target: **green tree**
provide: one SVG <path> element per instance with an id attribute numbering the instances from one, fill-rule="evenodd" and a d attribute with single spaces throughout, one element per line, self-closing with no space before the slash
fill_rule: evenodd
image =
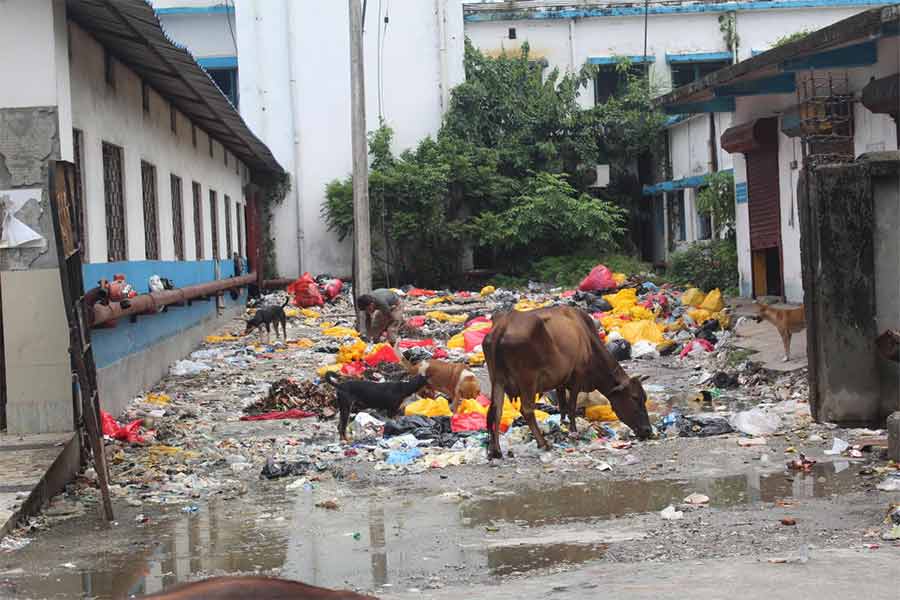
<path id="1" fill-rule="evenodd" d="M 711 216 L 714 224 L 714 236 L 718 238 L 720 232 L 730 239 L 734 235 L 735 215 L 734 178 L 731 171 L 720 171 L 706 175 L 704 182 L 704 186 L 700 188 L 697 198 L 697 209 L 700 214 Z"/>

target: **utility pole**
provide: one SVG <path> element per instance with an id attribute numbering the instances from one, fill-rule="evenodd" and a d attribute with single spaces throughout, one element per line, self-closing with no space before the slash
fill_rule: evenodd
<path id="1" fill-rule="evenodd" d="M 352 146 L 353 168 L 352 176 L 353 188 L 354 227 L 353 284 L 354 301 L 360 295 L 370 293 L 372 282 L 368 180 L 368 169 L 364 80 L 363 49 L 362 39 L 363 29 L 360 0 L 348 0 L 349 4 L 351 107 Z M 357 313 L 357 328 L 363 324 L 362 315 Z"/>

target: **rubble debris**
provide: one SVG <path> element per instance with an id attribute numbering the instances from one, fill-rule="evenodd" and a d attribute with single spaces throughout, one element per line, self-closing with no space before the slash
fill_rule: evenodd
<path id="1" fill-rule="evenodd" d="M 307 380 L 297 382 L 288 378 L 278 380 L 272 384 L 266 397 L 248 406 L 244 411 L 249 415 L 258 415 L 282 411 L 299 410 L 323 418 L 333 417 L 336 413 L 336 394 L 330 386 L 317 385 Z"/>

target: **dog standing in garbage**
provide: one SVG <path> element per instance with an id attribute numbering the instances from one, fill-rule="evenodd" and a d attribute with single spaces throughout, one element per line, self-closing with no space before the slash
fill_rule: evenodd
<path id="1" fill-rule="evenodd" d="M 764 320 L 772 324 L 778 331 L 783 343 L 785 352 L 783 362 L 788 362 L 790 359 L 790 347 L 792 335 L 798 333 L 806 328 L 804 306 L 780 308 L 765 304 L 757 303 L 758 309 L 758 313 L 756 317 L 757 322 Z"/>
<path id="2" fill-rule="evenodd" d="M 403 401 L 424 387 L 428 382 L 425 376 L 419 375 L 407 381 L 377 383 L 369 381 L 350 379 L 341 381 L 336 373 L 330 372 L 325 374 L 324 380 L 336 389 L 339 412 L 338 432 L 342 441 L 349 441 L 346 432 L 351 410 L 365 408 L 385 410 L 391 419 L 396 415 Z"/>
<path id="3" fill-rule="evenodd" d="M 258 600 L 276 600 L 289 598 L 299 600 L 377 600 L 376 598 L 348 591 L 334 590 L 307 585 L 299 582 L 272 578 L 250 576 L 252 577 L 218 577 L 182 585 L 161 593 L 142 597 L 160 600 L 243 600 L 247 598 Z"/>
<path id="4" fill-rule="evenodd" d="M 411 375 L 423 375 L 427 378 L 429 386 L 437 392 L 441 392 L 451 400 L 451 411 L 455 414 L 462 399 L 470 399 L 477 398 L 481 392 L 477 376 L 465 364 L 448 362 L 432 359 L 426 359 L 414 364 L 404 358 L 400 361 Z"/>
<path id="5" fill-rule="evenodd" d="M 268 344 L 270 336 L 270 327 L 274 326 L 277 341 L 278 335 L 278 325 L 281 325 L 283 339 L 286 340 L 286 315 L 284 309 L 290 300 L 290 296 L 287 297 L 282 305 L 263 308 L 258 309 L 251 318 L 247 320 L 245 330 L 242 335 L 246 336 L 255 329 L 265 327 Z"/>

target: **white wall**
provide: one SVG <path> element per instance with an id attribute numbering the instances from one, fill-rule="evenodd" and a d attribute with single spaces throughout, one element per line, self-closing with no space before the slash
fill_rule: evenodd
<path id="1" fill-rule="evenodd" d="M 349 50 L 348 14 L 346 2 L 329 2 L 303 6 L 283 0 L 248 0 L 237 3 L 241 111 L 251 128 L 269 145 L 278 161 L 293 175 L 294 193 L 275 211 L 277 267 L 282 276 L 295 276 L 302 270 L 349 274 L 351 265 L 350 244 L 339 244 L 334 234 L 327 231 L 320 215 L 326 183 L 347 176 L 351 169 Z M 394 150 L 398 152 L 415 145 L 425 136 L 435 134 L 440 127 L 447 90 L 463 80 L 463 45 L 461 0 L 395 0 L 382 6 L 390 9 L 387 32 L 382 41 L 383 116 L 395 132 Z M 385 14 L 378 15 L 378 3 L 369 2 L 366 21 L 365 54 L 367 129 L 372 130 L 378 126 L 378 32 Z M 439 25 L 438 12 L 447 14 L 445 28 Z M 298 253 L 298 228 L 304 235 Z M 440 34 L 443 28 L 448 33 L 442 42 Z"/>
<path id="2" fill-rule="evenodd" d="M 234 27 L 234 15 L 221 12 L 216 13 L 186 14 L 163 14 L 159 15 L 160 22 L 169 37 L 187 46 L 193 55 L 198 58 L 219 57 L 232 57 L 237 55 L 237 50 L 233 35 L 236 37 L 237 33 Z M 229 27 L 229 18 L 234 29 L 234 35 Z M 155 8 L 161 8 L 159 1 L 154 3 Z"/>
<path id="3" fill-rule="evenodd" d="M 802 144 L 800 138 L 791 138 L 779 132 L 778 152 L 779 156 L 779 184 L 782 249 L 782 261 L 784 281 L 784 293 L 789 302 L 803 302 L 802 274 L 800 256 L 800 228 L 798 207 L 797 184 L 802 166 Z M 798 166 L 795 170 L 791 165 L 794 160 Z"/>
<path id="4" fill-rule="evenodd" d="M 761 52 L 770 49 L 779 38 L 800 31 L 815 31 L 868 9 L 872 6 L 846 7 L 820 7 L 792 9 L 741 11 L 737 13 L 737 21 L 740 40 L 739 49 L 739 59 L 744 60 L 751 57 L 753 51 Z"/>
<path id="5" fill-rule="evenodd" d="M 170 130 L 169 103 L 151 89 L 149 114 L 142 111 L 141 80 L 121 63 L 115 62 L 115 90 L 105 82 L 103 50 L 99 43 L 77 25 L 69 24 L 72 43 L 71 79 L 73 126 L 83 132 L 84 195 L 86 204 L 87 256 L 90 262 L 107 262 L 102 152 L 102 141 L 123 147 L 126 214 L 127 260 L 145 260 L 144 224 L 141 179 L 141 160 L 156 165 L 160 240 L 160 259 L 175 260 L 170 174 L 174 173 L 182 178 L 182 190 L 185 260 L 196 260 L 194 239 L 192 181 L 202 184 L 202 218 L 204 237 L 205 259 L 210 259 L 212 243 L 209 209 L 209 189 L 215 189 L 218 195 L 220 242 L 220 258 L 225 258 L 224 194 L 228 194 L 234 203 L 243 203 L 243 165 L 237 175 L 233 155 L 229 155 L 229 165 L 225 167 L 222 145 L 214 141 L 214 158 L 209 157 L 208 136 L 198 128 L 196 149 L 192 144 L 190 121 L 182 114 L 177 115 L 177 135 Z M 233 240 L 236 240 L 236 219 L 232 218 Z"/>
<path id="6" fill-rule="evenodd" d="M 55 48 L 55 33 L 53 25 L 53 0 L 0 0 L 0 56 L 8 58 L 0 62 L 0 80 L 5 82 L 0 88 L 0 107 L 7 108 L 43 106 L 53 106 L 57 104 L 57 77 L 55 59 L 48 60 L 48 50 Z M 9 85 L 8 82 L 19 82 L 28 81 L 29 85 Z M 16 57 L 12 61 L 7 57 Z"/>

